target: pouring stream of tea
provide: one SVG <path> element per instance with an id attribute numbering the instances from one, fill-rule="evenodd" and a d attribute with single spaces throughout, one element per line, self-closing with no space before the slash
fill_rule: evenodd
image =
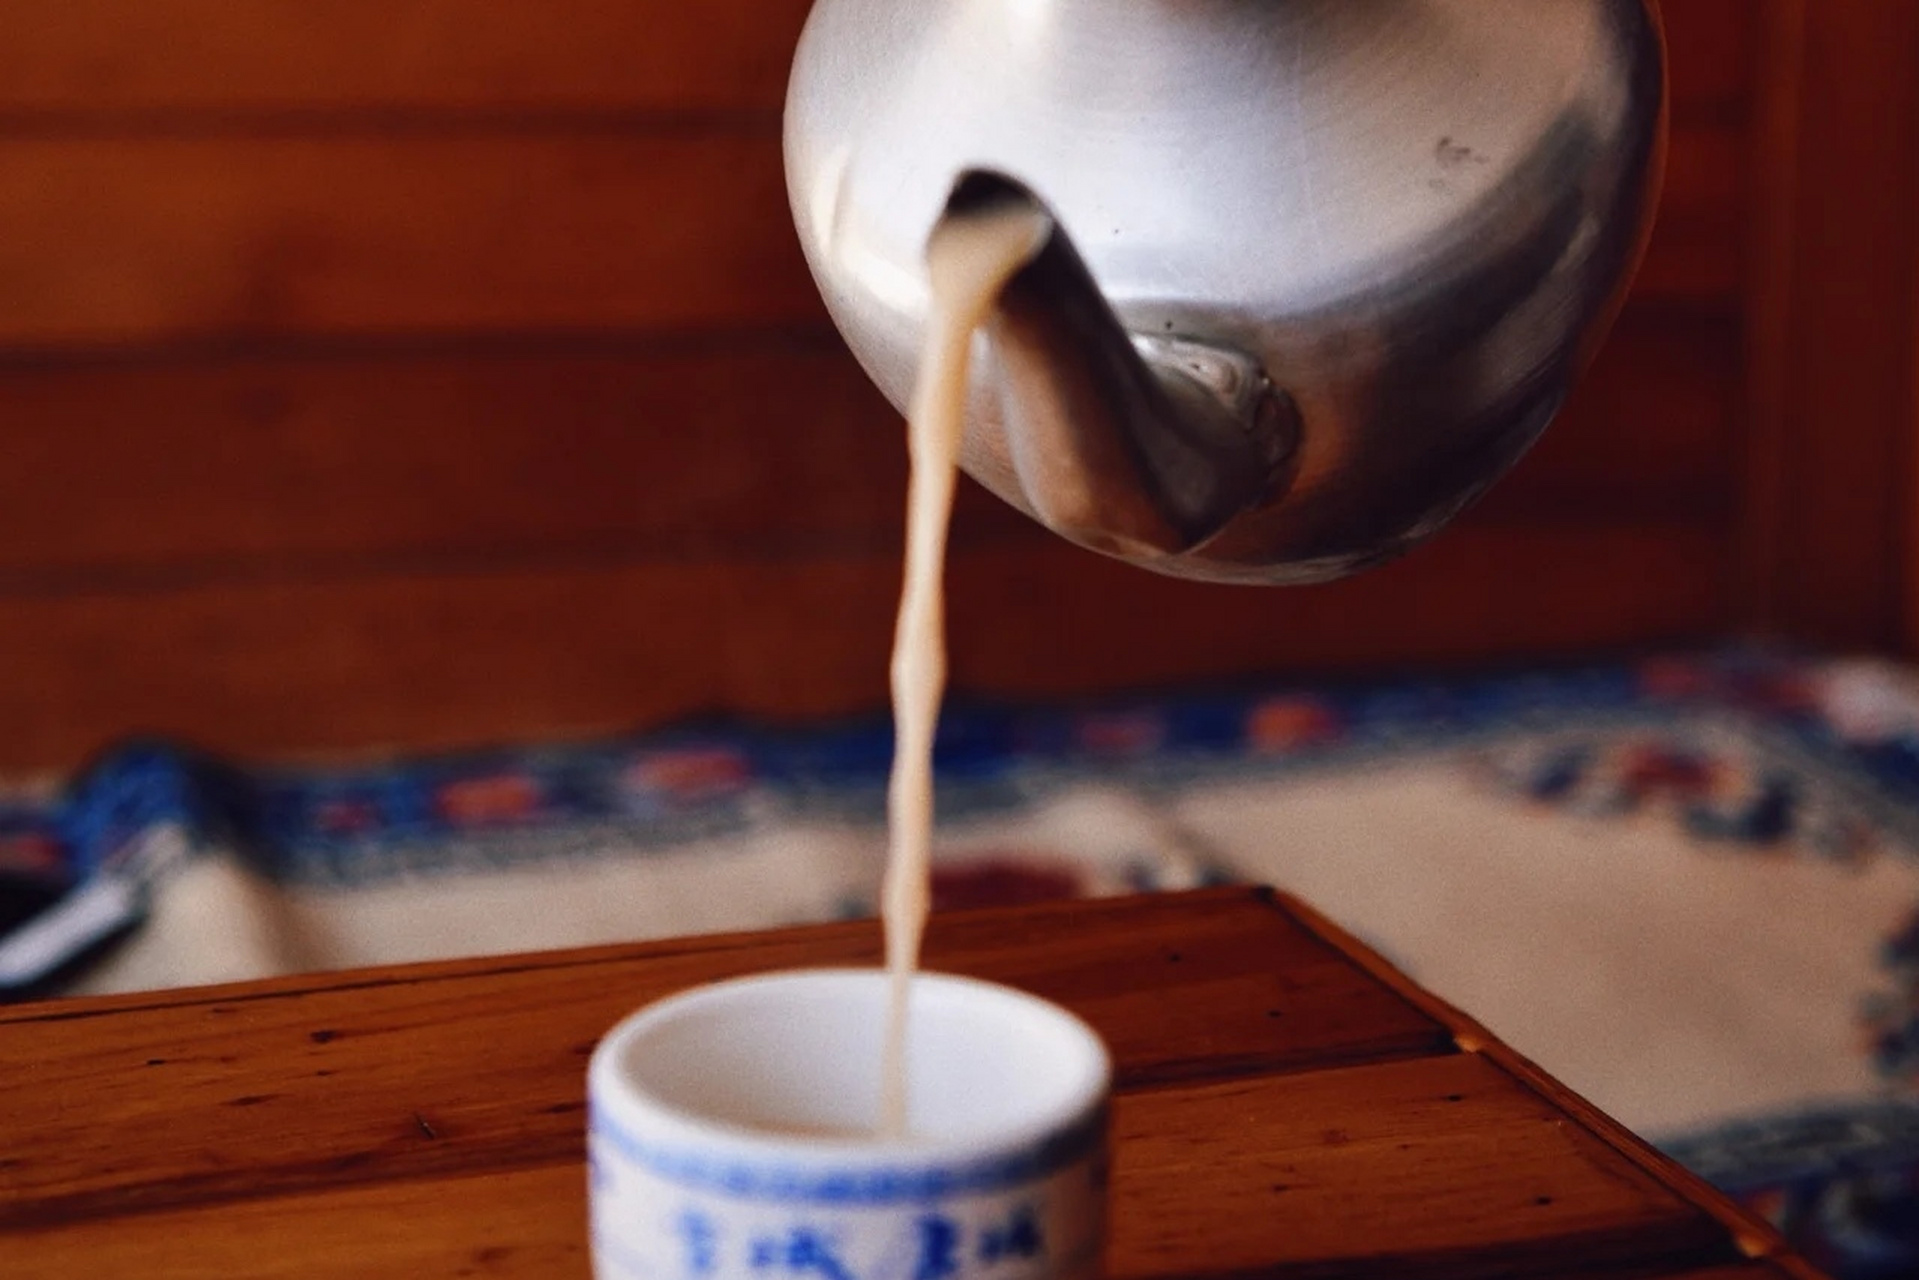
<path id="1" fill-rule="evenodd" d="M 926 249 L 932 302 L 909 422 L 910 477 L 904 581 L 891 668 L 895 749 L 888 794 L 889 852 L 882 894 L 886 954 L 891 983 L 882 1080 L 882 1131 L 889 1137 L 905 1136 L 908 1116 L 906 1045 L 911 983 L 929 910 L 933 791 L 932 758 L 935 728 L 946 675 L 943 613 L 943 568 L 962 432 L 973 336 L 1007 280 L 1039 250 L 1053 230 L 1050 218 L 1033 206 L 1002 205 L 945 217 L 936 227 Z"/>

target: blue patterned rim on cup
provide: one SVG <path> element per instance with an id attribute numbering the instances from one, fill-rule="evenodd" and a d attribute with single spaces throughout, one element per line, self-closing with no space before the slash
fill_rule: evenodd
<path id="1" fill-rule="evenodd" d="M 721 1162 L 695 1151 L 666 1149 L 640 1140 L 595 1108 L 589 1120 L 591 1131 L 627 1160 L 670 1183 L 683 1188 L 719 1192 L 745 1199 L 833 1204 L 880 1204 L 928 1201 L 953 1196 L 987 1193 L 1035 1181 L 1084 1159 L 1103 1145 L 1107 1116 L 1103 1107 L 1079 1124 L 1027 1150 L 949 1168 L 896 1167 L 852 1172 Z"/>
<path id="2" fill-rule="evenodd" d="M 1109 1059 L 1096 1034 L 1075 1016 L 1026 993 L 970 979 L 926 974 L 915 980 L 909 1024 L 909 1133 L 905 1139 L 875 1138 L 888 978 L 878 970 L 812 970 L 765 975 L 702 987 L 650 1006 L 622 1022 L 600 1043 L 589 1069 L 589 1167 L 595 1269 L 600 1279 L 811 1276 L 824 1280 L 938 1280 L 990 1275 L 996 1280 L 1095 1275 L 1103 1242 Z"/>

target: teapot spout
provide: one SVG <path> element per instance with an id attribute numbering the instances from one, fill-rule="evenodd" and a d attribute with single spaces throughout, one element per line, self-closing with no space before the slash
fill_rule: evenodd
<path id="1" fill-rule="evenodd" d="M 1055 216 L 1051 234 L 1034 257 L 1008 280 L 984 324 L 994 367 L 1007 453 L 1025 505 L 1037 519 L 1067 539 L 1104 552 L 1145 560 L 1176 556 L 1202 545 L 1242 513 L 1271 499 L 1297 442 L 1298 422 L 1291 402 L 1252 357 L 1211 344 L 1130 334 L 1112 310 Z M 1027 187 L 1001 174 L 976 169 L 960 177 L 941 217 L 961 218 L 1014 201 L 1045 208 Z"/>

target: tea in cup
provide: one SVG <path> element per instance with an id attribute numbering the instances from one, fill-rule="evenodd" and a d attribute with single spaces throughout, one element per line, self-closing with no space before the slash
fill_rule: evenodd
<path id="1" fill-rule="evenodd" d="M 695 989 L 648 1006 L 620 1023 L 600 1042 L 589 1068 L 589 1194 L 595 1275 L 600 1280 L 731 1277 L 837 1280 L 1059 1280 L 1098 1275 L 1103 1238 L 1109 1057 L 1097 1035 L 1075 1015 L 1027 993 L 968 978 L 922 972 L 912 982 L 905 1054 L 907 1125 L 903 1136 L 881 1136 L 888 976 L 883 970 L 809 970 L 748 977 Z"/>

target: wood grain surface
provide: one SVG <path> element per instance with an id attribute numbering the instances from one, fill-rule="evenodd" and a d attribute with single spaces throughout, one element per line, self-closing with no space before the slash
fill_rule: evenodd
<path id="1" fill-rule="evenodd" d="M 0 1132 L 35 1134 L 31 1151 L 15 1151 L 0 1226 L 339 1183 L 581 1156 L 583 1061 L 600 1034 L 631 1008 L 694 983 L 766 968 L 879 962 L 878 928 L 860 923 L 769 938 L 744 937 L 358 974 L 250 990 L 38 1006 L 0 1012 L 6 1043 L 32 1046 L 37 1089 L 0 1091 Z M 990 916 L 942 921 L 928 947 L 930 965 L 1018 984 L 1081 1011 L 1108 1041 L 1122 1086 L 1434 1052 L 1450 1044 L 1447 1030 L 1277 913 L 1247 910 L 1240 895 L 1222 895 L 1175 911 L 1152 899 L 1101 910 L 1099 930 L 1074 929 L 1082 944 L 1047 957 L 1045 939 L 1086 910 L 1067 906 L 1028 914 L 1009 925 Z M 171 1125 L 141 1122 L 164 1097 Z M 487 1088 L 473 1088 L 475 1061 L 484 1058 Z M 133 1130 L 149 1134 L 136 1150 L 120 1143 Z M 422 1117 L 437 1136 L 422 1141 Z"/>
<path id="2" fill-rule="evenodd" d="M 0 113 L 28 120 L 196 118 L 215 112 L 236 117 L 322 112 L 496 112 L 560 107 L 606 111 L 684 110 L 690 106 L 774 114 L 783 100 L 791 52 L 811 0 L 707 0 L 696 7 L 646 0 L 613 6 L 600 0 L 548 0 L 535 8 L 502 0 L 333 0 L 321 10 L 297 0 L 148 0 L 131 12 L 115 0 L 66 0 L 58 4 L 0 6 Z M 1748 0 L 1675 0 L 1665 15 L 1675 59 L 1687 72 L 1674 83 L 1681 114 L 1723 116 L 1739 108 L 1752 72 L 1746 52 Z"/>
<path id="3" fill-rule="evenodd" d="M 790 228 L 778 157 L 778 110 L 805 3 L 446 0 L 73 2 L 0 8 L 0 718 L 0 769 L 71 767 L 123 733 L 158 730 L 276 758 L 600 733 L 714 708 L 797 718 L 877 705 L 884 689 L 873 629 L 895 576 L 903 462 L 898 423 L 827 329 Z M 950 618 L 974 690 L 1069 696 L 1136 684 L 1302 674 L 1381 663 L 1457 664 L 1701 639 L 1760 624 L 1882 643 L 1900 616 L 1907 416 L 1892 413 L 1915 338 L 1877 320 L 1918 270 L 1901 272 L 1904 119 L 1871 104 L 1900 98 L 1911 7 L 1839 0 L 1805 24 L 1802 0 L 1685 0 L 1667 5 L 1675 130 L 1653 252 L 1615 338 L 1562 421 L 1459 530 L 1368 584 L 1310 593 L 1170 588 L 1043 541 L 1017 514 L 970 490 L 959 523 L 968 603 Z"/>
<path id="4" fill-rule="evenodd" d="M 1483 1061 L 1463 1056 L 1432 1063 L 1341 1070 L 1126 1095 L 1115 1106 L 1110 1276 L 1115 1280 L 1166 1276 L 1302 1274 L 1395 1276 L 1550 1275 L 1572 1258 L 1592 1275 L 1737 1257 L 1718 1223 L 1642 1176 Z M 474 1274 L 557 1275 L 583 1273 L 584 1178 L 577 1154 L 570 1160 L 374 1186 L 348 1187 L 140 1214 L 115 1214 L 1 1237 L 18 1276 L 55 1276 L 60 1261 L 83 1259 L 102 1274 L 182 1277 L 197 1274 L 314 1276 L 315 1259 L 333 1259 L 363 1275 L 457 1275 L 461 1265 L 480 1267 Z M 1501 1168 L 1491 1185 L 1474 1172 Z"/>
<path id="5" fill-rule="evenodd" d="M 66 0 L 62 3 L 0 5 L 0 116 L 26 124 L 89 123 L 130 129 L 155 122 L 206 127 L 208 122 L 370 117 L 372 125 L 403 113 L 457 113 L 488 117 L 533 111 L 778 113 L 794 44 L 811 0 L 706 0 L 690 7 L 659 1 L 548 0 L 534 7 L 507 0 L 332 0 L 321 8 L 296 0 L 153 0 L 131 9 L 112 0 Z"/>
<path id="6" fill-rule="evenodd" d="M 0 400 L 18 407 L 5 438 L 10 467 L 0 468 L 0 595 L 89 582 L 127 587 L 154 580 L 378 568 L 410 559 L 568 557 L 614 548 L 641 555 L 896 552 L 903 525 L 906 458 L 900 419 L 831 337 L 771 334 L 722 342 L 632 338 L 543 350 L 518 344 L 339 349 L 328 353 L 180 354 L 106 360 L 0 361 Z M 1638 306 L 1628 310 L 1590 380 L 1515 475 L 1488 495 L 1476 515 L 1514 524 L 1643 518 L 1712 522 L 1724 517 L 1737 490 L 1724 458 L 1735 443 L 1740 337 L 1735 323 Z M 968 484 L 958 518 L 957 541 L 1038 531 L 1020 513 Z M 101 508 L 93 519 L 74 518 L 80 492 Z"/>
<path id="7" fill-rule="evenodd" d="M 1913 462 L 1919 455 L 1919 238 L 1919 5 L 1871 0 L 1766 0 L 1752 9 L 1761 32 L 1767 117 L 1754 135 L 1755 228 L 1752 315 L 1748 543 L 1740 558 L 1755 579 L 1757 618 L 1775 631 L 1830 648 L 1919 646 L 1919 610 L 1908 619 L 1906 603 L 1919 598 L 1919 485 Z"/>
<path id="8" fill-rule="evenodd" d="M 303 977 L 242 986 L 40 1004 L 0 1011 L 0 1127 L 11 1139 L 0 1173 L 0 1250 L 10 1275 L 505 1277 L 584 1275 L 583 1068 L 595 1039 L 627 1009 L 696 982 L 767 968 L 877 961 L 877 928 L 863 924 Z M 1304 907 L 1257 891 L 1224 891 L 939 916 L 929 939 L 933 966 L 1019 984 L 1080 1011 L 1110 1043 L 1117 1065 L 1112 1276 L 1621 1276 L 1745 1280 L 1805 1273 L 1772 1234 L 1524 1068 L 1468 1020 L 1432 1000 Z"/>
<path id="9" fill-rule="evenodd" d="M 0 140 L 0 255 L 7 305 L 0 313 L 0 347 L 22 350 L 160 343 L 238 333 L 255 336 L 628 330 L 677 331 L 823 322 L 824 315 L 787 216 L 778 135 L 771 129 L 748 132 L 445 136 Z"/>
<path id="10" fill-rule="evenodd" d="M 244 757 L 357 755 L 387 747 L 430 748 L 622 731 L 701 714 L 731 712 L 785 721 L 881 711 L 900 570 L 896 552 L 635 557 L 616 550 L 583 559 L 391 564 L 376 573 L 345 569 L 99 584 L 0 598 L 0 768 L 77 762 L 99 747 L 104 726 L 173 736 Z M 954 687 L 968 693 L 1065 700 L 1124 689 L 1231 680 L 1293 664 L 1331 671 L 1479 660 L 1709 635 L 1720 614 L 1729 561 L 1723 535 L 1700 523 L 1647 521 L 1612 525 L 1461 528 L 1409 561 L 1334 585 L 1283 592 L 1234 590 L 1161 578 L 1036 533 L 960 547 L 948 569 L 951 661 Z"/>
<path id="11" fill-rule="evenodd" d="M 305 337 L 706 331 L 825 323 L 788 215 L 778 132 L 771 126 L 733 131 L 630 130 L 470 134 L 435 130 L 377 136 L 1 140 L 0 267 L 7 305 L 0 313 L 0 350 L 33 351 L 161 345 L 236 333 L 257 337 Z M 1675 134 L 1662 219 L 1637 282 L 1638 296 L 1686 309 L 1734 311 L 1744 270 L 1737 235 L 1739 135 L 1713 128 Z"/>

